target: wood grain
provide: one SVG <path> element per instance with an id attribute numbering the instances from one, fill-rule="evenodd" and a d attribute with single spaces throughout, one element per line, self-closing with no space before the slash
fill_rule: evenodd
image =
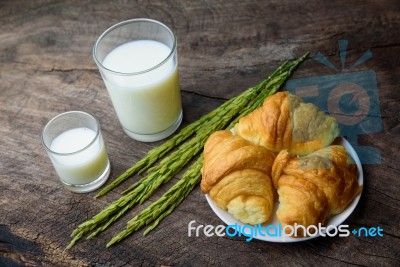
<path id="1" fill-rule="evenodd" d="M 195 266 L 278 266 L 321 265 L 400 266 L 400 208 L 399 201 L 400 171 L 398 160 L 400 145 L 400 92 L 398 88 L 400 81 L 400 3 L 395 0 L 371 1 L 207 1 L 72 1 L 39 0 L 35 1 L 1 1 L 0 6 L 0 135 L 0 266 L 154 266 L 158 265 Z M 118 196 L 130 183 L 124 184 L 103 198 L 94 201 L 93 194 L 73 194 L 62 188 L 40 142 L 39 135 L 45 123 L 55 115 L 68 110 L 84 110 L 99 118 L 112 165 L 111 180 L 143 156 L 151 148 L 161 143 L 142 143 L 132 140 L 123 133 L 91 54 L 94 41 L 105 29 L 120 21 L 140 17 L 147 17 L 162 21 L 174 31 L 178 39 L 179 66 L 184 112 L 184 125 L 195 120 L 223 102 L 262 80 L 284 60 L 294 58 L 309 50 L 311 55 L 294 74 L 293 78 L 322 76 L 334 73 L 313 59 L 319 51 L 340 67 L 338 40 L 345 39 L 349 41 L 347 62 L 354 62 L 369 48 L 374 57 L 356 70 L 374 70 L 377 78 L 383 131 L 359 136 L 359 144 L 377 147 L 382 153 L 382 163 L 377 165 L 364 165 L 365 187 L 358 207 L 346 222 L 353 228 L 379 226 L 384 229 L 384 237 L 319 238 L 307 242 L 287 244 L 270 243 L 254 240 L 248 243 L 242 238 L 187 236 L 187 225 L 192 219 L 201 224 L 217 225 L 222 223 L 214 214 L 198 188 L 148 236 L 143 237 L 141 230 L 116 246 L 106 249 L 104 244 L 125 226 L 126 221 L 144 207 L 136 207 L 96 239 L 81 242 L 71 250 L 64 250 L 72 230 L 81 222 L 95 214 Z M 153 201 L 171 185 L 166 185 L 155 193 Z M 135 176 L 129 182 L 136 181 L 139 177 Z"/>

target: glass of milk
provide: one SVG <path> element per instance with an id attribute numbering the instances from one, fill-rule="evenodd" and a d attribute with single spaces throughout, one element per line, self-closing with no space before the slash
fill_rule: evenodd
<path id="1" fill-rule="evenodd" d="M 103 139 L 101 134 L 99 122 L 96 118 L 86 112 L 78 111 L 70 111 L 59 115 L 50 120 L 43 129 L 41 137 L 43 145 L 61 181 L 65 187 L 74 192 L 82 193 L 92 191 L 98 188 L 105 183 L 110 173 L 110 165 Z"/>
<path id="2" fill-rule="evenodd" d="M 151 142 L 163 139 L 172 134 L 179 126 L 182 120 L 182 112 L 177 59 L 177 41 L 172 31 L 165 25 L 157 21 L 149 19 L 131 19 L 117 24 L 106 30 L 97 40 L 93 49 L 93 57 L 99 69 L 112 103 L 123 129 L 127 135 L 134 139 L 145 142 Z"/>

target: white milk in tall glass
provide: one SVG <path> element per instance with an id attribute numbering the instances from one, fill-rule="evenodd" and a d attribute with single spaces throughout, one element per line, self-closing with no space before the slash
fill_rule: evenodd
<path id="1" fill-rule="evenodd" d="M 171 52 L 170 48 L 161 42 L 150 40 L 136 40 L 121 45 L 112 50 L 105 58 L 102 64 L 107 69 L 120 74 L 118 75 L 102 75 L 112 102 L 121 124 L 129 136 L 130 133 L 144 135 L 157 133 L 162 131 L 173 125 L 181 114 L 181 104 L 177 64 L 168 58 Z"/>

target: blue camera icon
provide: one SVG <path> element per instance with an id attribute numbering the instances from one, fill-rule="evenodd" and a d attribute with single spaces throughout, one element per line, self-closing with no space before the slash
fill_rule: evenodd
<path id="1" fill-rule="evenodd" d="M 309 77 L 289 80 L 286 84 L 286 89 L 293 94 L 300 96 L 306 102 L 312 103 L 319 107 L 322 111 L 335 117 L 339 124 L 341 135 L 346 137 L 356 151 L 362 164 L 377 164 L 381 162 L 381 155 L 379 150 L 373 147 L 357 145 L 357 135 L 378 132 L 382 131 L 382 124 L 377 84 L 376 73 L 370 69 L 365 71 L 359 71 L 342 73 L 317 77 Z"/>

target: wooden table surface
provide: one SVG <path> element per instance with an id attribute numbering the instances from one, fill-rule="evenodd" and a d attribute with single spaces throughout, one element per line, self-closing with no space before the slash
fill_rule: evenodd
<path id="1" fill-rule="evenodd" d="M 400 2 L 396 0 L 368 1 L 288 1 L 284 0 L 260 1 L 65 1 L 0 1 L 0 135 L 0 266 L 157 266 L 161 265 L 188 266 L 278 266 L 319 265 L 400 266 L 400 166 L 398 162 L 400 142 Z M 198 186 L 186 200 L 151 233 L 144 237 L 142 229 L 108 250 L 105 245 L 110 238 L 124 228 L 126 222 L 145 206 L 137 206 L 94 240 L 80 242 L 70 250 L 65 250 L 71 232 L 77 225 L 95 214 L 120 195 L 123 189 L 140 177 L 135 176 L 103 198 L 93 200 L 94 192 L 83 194 L 71 193 L 62 187 L 40 141 L 40 133 L 47 121 L 57 114 L 72 110 L 82 110 L 94 114 L 100 121 L 112 167 L 109 182 L 146 154 L 148 150 L 162 143 L 142 143 L 131 139 L 122 131 L 100 75 L 92 58 L 92 47 L 97 37 L 107 28 L 120 21 L 141 17 L 152 18 L 163 22 L 174 31 L 178 39 L 179 70 L 184 114 L 182 127 L 265 78 L 284 60 L 296 58 L 308 50 L 311 54 L 290 79 L 372 70 L 375 74 L 380 107 L 381 131 L 358 135 L 358 145 L 375 147 L 381 154 L 380 164 L 364 164 L 364 189 L 358 206 L 345 222 L 352 228 L 367 227 L 382 227 L 384 237 L 371 237 L 359 236 L 319 238 L 304 242 L 283 244 L 254 240 L 246 243 L 244 237 L 188 237 L 188 223 L 193 220 L 199 224 L 216 226 L 223 223 L 212 211 Z M 338 44 L 339 40 L 348 40 L 346 66 L 342 70 Z M 348 68 L 369 49 L 374 57 L 352 69 Z M 336 72 L 314 59 L 321 53 L 337 68 Z M 146 205 L 153 201 L 178 180 L 178 176 L 168 184 L 159 189 Z"/>

